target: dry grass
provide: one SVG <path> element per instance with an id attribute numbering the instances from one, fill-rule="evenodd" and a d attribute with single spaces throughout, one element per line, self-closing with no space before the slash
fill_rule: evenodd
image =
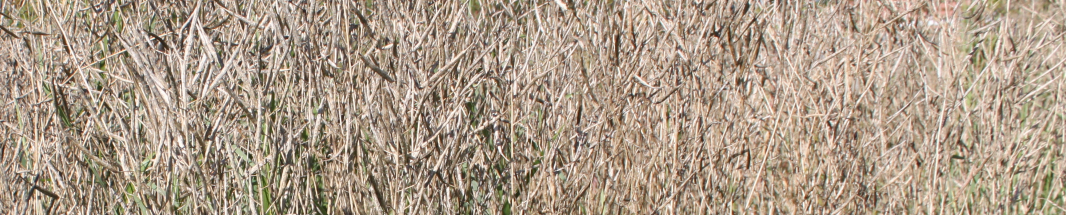
<path id="1" fill-rule="evenodd" d="M 703 214 L 726 213 L 1063 213 L 1066 176 L 1063 139 L 1065 121 L 1066 1 L 939 1 L 923 4 L 910 1 L 721 2 L 633 1 L 334 1 L 130 0 L 70 1 L 7 0 L 0 4 L 0 83 L 0 212 L 18 214 L 209 214 L 310 214 Z"/>

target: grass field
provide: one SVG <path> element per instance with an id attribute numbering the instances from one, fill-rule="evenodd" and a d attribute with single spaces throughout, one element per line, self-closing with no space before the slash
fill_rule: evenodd
<path id="1" fill-rule="evenodd" d="M 1066 50 L 1066 1 L 894 1 L 586 1 L 564 0 L 357 1 L 311 0 L 245 1 L 223 0 L 3 0 L 0 9 L 0 213 L 13 214 L 711 214 L 740 213 L 857 214 L 1065 214 Z"/>

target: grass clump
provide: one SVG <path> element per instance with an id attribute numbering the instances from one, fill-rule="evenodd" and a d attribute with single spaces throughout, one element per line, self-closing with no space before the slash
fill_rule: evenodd
<path id="1" fill-rule="evenodd" d="M 1063 213 L 1064 91 L 1064 1 L 819 1 L 808 3 L 769 1 L 465 1 L 24 1 L 0 3 L 0 194 L 0 211 L 34 214 L 68 213 L 163 214 L 245 213 L 258 214 L 539 214 L 898 213 Z"/>

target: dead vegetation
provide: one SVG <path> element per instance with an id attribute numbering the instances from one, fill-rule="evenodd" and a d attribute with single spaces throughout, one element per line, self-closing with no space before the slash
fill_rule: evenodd
<path id="1" fill-rule="evenodd" d="M 1064 31 L 1064 1 L 936 1 L 924 4 L 898 1 L 730 2 L 708 1 L 374 1 L 312 1 L 152 0 L 57 1 L 16 0 L 0 2 L 0 83 L 0 212 L 19 214 L 244 214 L 570 214 L 867 213 L 1063 213 L 1064 153 Z"/>

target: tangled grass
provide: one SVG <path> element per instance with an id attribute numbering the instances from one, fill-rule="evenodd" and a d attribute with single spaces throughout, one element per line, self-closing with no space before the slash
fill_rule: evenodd
<path id="1" fill-rule="evenodd" d="M 321 0 L 239 1 L 229 0 L 105 1 L 11 0 L 0 3 L 0 124 L 0 212 L 18 214 L 525 214 L 904 213 L 1063 213 L 1066 174 L 1063 141 L 1066 114 L 1064 1 L 813 1 L 487 1 L 347 1 Z"/>

